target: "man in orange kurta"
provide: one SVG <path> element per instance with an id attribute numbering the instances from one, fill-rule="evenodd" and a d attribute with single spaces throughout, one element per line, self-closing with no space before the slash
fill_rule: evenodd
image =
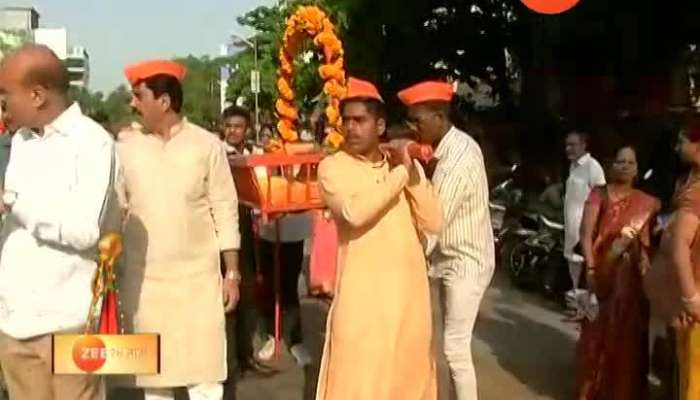
<path id="1" fill-rule="evenodd" d="M 381 96 L 371 83 L 351 78 L 348 85 L 348 96 L 341 104 L 345 141 L 341 150 L 321 162 L 318 173 L 322 196 L 337 223 L 339 249 L 336 294 L 330 311 L 316 400 L 432 400 L 436 398 L 434 358 L 431 352 L 431 317 L 429 287 L 423 250 L 418 231 L 437 233 L 443 223 L 439 202 L 419 165 L 411 160 L 407 151 L 408 141 L 392 141 L 391 158 L 379 149 L 379 139 L 386 129 L 385 107 Z"/>

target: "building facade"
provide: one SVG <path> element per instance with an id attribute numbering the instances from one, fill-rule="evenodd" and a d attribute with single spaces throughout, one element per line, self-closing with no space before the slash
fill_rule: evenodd
<path id="1" fill-rule="evenodd" d="M 67 30 L 64 28 L 39 28 L 34 30 L 34 43 L 44 45 L 50 48 L 61 60 L 65 60 L 68 54 L 68 47 Z"/>
<path id="2" fill-rule="evenodd" d="M 85 48 L 80 46 L 72 46 L 70 49 L 65 60 L 66 65 L 70 74 L 71 85 L 78 87 L 87 87 L 89 82 L 90 70 L 89 55 Z"/>
<path id="3" fill-rule="evenodd" d="M 50 48 L 60 59 L 64 61 L 69 72 L 72 86 L 79 87 L 87 87 L 89 80 L 89 56 L 87 50 L 81 46 L 69 46 L 67 28 L 53 28 L 39 27 L 39 13 L 31 7 L 2 7 L 0 11 L 0 60 L 3 54 L 26 43 L 34 43 L 44 45 Z"/>
<path id="4" fill-rule="evenodd" d="M 33 31 L 39 27 L 39 14 L 33 7 L 2 7 L 0 15 L 0 26 L 3 30 L 24 31 Z"/>

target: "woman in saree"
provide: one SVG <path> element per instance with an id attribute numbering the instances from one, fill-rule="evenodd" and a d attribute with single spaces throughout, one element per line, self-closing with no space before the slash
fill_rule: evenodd
<path id="1" fill-rule="evenodd" d="M 577 400 L 638 400 L 647 398 L 648 342 L 649 308 L 643 290 L 642 276 L 649 264 L 650 226 L 660 208 L 660 201 L 634 188 L 638 172 L 636 153 L 632 147 L 621 147 L 617 153 L 608 177 L 609 185 L 593 189 L 586 205 L 581 230 L 581 248 L 586 264 L 586 280 L 589 290 L 598 300 L 598 315 L 583 321 L 581 335 L 577 348 Z"/>
<path id="2" fill-rule="evenodd" d="M 690 167 L 690 172 L 679 180 L 676 193 L 673 200 L 673 211 L 662 239 L 659 254 L 647 279 L 647 290 L 657 312 L 668 320 L 675 331 L 678 377 L 676 398 L 680 400 L 693 400 L 700 399 L 700 115 L 690 115 L 681 128 L 677 148 L 681 161 Z"/>

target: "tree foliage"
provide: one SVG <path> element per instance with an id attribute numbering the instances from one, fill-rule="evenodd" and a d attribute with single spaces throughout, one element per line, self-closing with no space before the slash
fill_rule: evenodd
<path id="1" fill-rule="evenodd" d="M 124 85 L 120 85 L 108 95 L 103 101 L 101 108 L 102 112 L 107 115 L 110 121 L 115 124 L 123 124 L 132 121 L 134 118 L 130 105 L 131 95 L 128 89 Z"/>
<path id="2" fill-rule="evenodd" d="M 206 56 L 202 57 L 196 57 L 191 55 L 177 60 L 187 68 L 188 72 L 183 84 L 184 100 L 182 113 L 193 122 L 208 128 L 213 128 L 219 120 L 219 67 L 231 61 L 225 58 L 212 59 Z M 77 87 L 71 88 L 70 93 L 73 100 L 79 103 L 84 113 L 94 116 L 107 116 L 111 125 L 118 126 L 133 121 L 135 117 L 130 106 L 131 94 L 127 86 L 121 85 L 105 96 L 100 92 L 93 92 L 83 87 Z"/>
<path id="3" fill-rule="evenodd" d="M 0 29 L 0 60 L 6 54 L 10 51 L 23 45 L 27 43 L 31 42 L 31 35 L 29 31 L 23 30 L 18 30 Z"/>
<path id="4" fill-rule="evenodd" d="M 258 67 L 261 77 L 261 91 L 259 95 L 260 107 L 265 110 L 272 110 L 277 94 L 276 85 L 278 62 L 278 56 L 287 16 L 300 5 L 314 4 L 320 6 L 329 13 L 341 35 L 346 25 L 346 20 L 343 8 L 339 5 L 334 5 L 327 1 L 318 1 L 299 0 L 287 2 L 270 7 L 262 6 L 255 9 L 238 18 L 239 24 L 257 32 L 252 39 L 257 43 L 258 51 Z M 296 94 L 297 107 L 307 112 L 321 93 L 321 82 L 317 70 L 321 63 L 320 54 L 309 39 L 301 48 L 295 60 L 295 78 L 293 83 Z M 229 83 L 228 97 L 233 99 L 243 96 L 251 103 L 253 96 L 250 83 L 251 72 L 255 69 L 255 55 L 253 49 L 241 42 L 242 50 L 231 61 L 235 71 Z"/>
<path id="5" fill-rule="evenodd" d="M 91 115 L 103 112 L 103 104 L 104 96 L 102 92 L 92 92 L 84 87 L 71 87 L 69 91 L 72 100 L 79 104 L 83 112 L 87 115 Z"/>
<path id="6" fill-rule="evenodd" d="M 101 92 L 93 92 L 84 87 L 71 87 L 69 93 L 71 100 L 77 102 L 80 106 L 83 113 L 102 123 L 103 122 L 109 125 L 113 128 L 129 123 L 134 120 L 134 115 L 129 104 L 132 96 L 125 86 L 121 85 L 106 96 Z"/>
<path id="7" fill-rule="evenodd" d="M 187 74 L 183 83 L 184 98 L 183 113 L 193 122 L 212 129 L 219 121 L 220 103 L 220 67 L 230 61 L 226 58 L 217 58 L 213 59 L 207 56 L 201 57 L 197 57 L 190 55 L 190 56 L 176 60 L 187 68 Z"/>
<path id="8" fill-rule="evenodd" d="M 239 18 L 239 24 L 255 31 L 259 49 L 258 59 L 262 80 L 261 107 L 270 109 L 276 96 L 275 84 L 278 53 L 286 16 L 301 4 L 313 3 L 325 9 L 336 23 L 346 51 L 346 66 L 349 74 L 366 78 L 376 82 L 385 92 L 394 93 L 404 86 L 424 78 L 446 78 L 467 81 L 474 77 L 495 87 L 494 93 L 507 104 L 514 102 L 513 79 L 517 77 L 513 66 L 517 59 L 517 53 L 522 47 L 517 36 L 519 9 L 509 2 L 490 0 L 419 0 L 408 2 L 401 0 L 320 0 L 316 1 L 291 1 L 269 7 L 258 7 Z M 318 51 L 310 62 L 304 62 L 301 57 L 297 57 L 294 86 L 301 98 L 298 105 L 304 110 L 320 92 L 321 83 L 316 70 L 318 66 Z M 235 57 L 236 72 L 231 79 L 229 93 L 231 97 L 243 96 L 250 98 L 250 71 L 254 68 L 253 51 L 246 48 Z M 300 53 L 315 49 L 308 44 Z M 506 57 L 506 48 L 511 58 Z"/>

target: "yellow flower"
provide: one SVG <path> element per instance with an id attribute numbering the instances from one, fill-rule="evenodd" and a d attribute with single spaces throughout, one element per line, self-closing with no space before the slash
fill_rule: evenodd
<path id="1" fill-rule="evenodd" d="M 265 152 L 272 153 L 274 153 L 279 152 L 284 150 L 284 146 L 282 141 L 277 138 L 271 138 L 267 143 L 264 148 Z"/>
<path id="2" fill-rule="evenodd" d="M 290 101 L 294 100 L 294 92 L 289 81 L 284 77 L 280 77 L 277 82 L 277 87 L 280 97 L 285 100 Z"/>
<path id="3" fill-rule="evenodd" d="M 280 57 L 280 75 L 286 76 L 290 76 L 291 77 L 293 73 L 293 65 L 290 61 L 285 55 L 284 57 Z"/>
<path id="4" fill-rule="evenodd" d="M 323 65 L 319 69 L 319 74 L 323 80 L 328 80 L 333 79 L 341 82 L 345 80 L 345 73 L 343 69 L 342 64 L 338 65 L 337 61 L 336 63 Z"/>
<path id="5" fill-rule="evenodd" d="M 335 80 L 329 80 L 324 84 L 323 89 L 324 92 L 327 96 L 332 97 L 340 98 L 345 97 L 346 89 Z"/>
<path id="6" fill-rule="evenodd" d="M 277 128 L 281 136 L 285 141 L 290 142 L 294 142 L 298 140 L 298 136 L 296 131 L 293 126 L 293 125 L 289 120 L 285 119 L 280 119 L 277 125 Z"/>
<path id="7" fill-rule="evenodd" d="M 340 117 L 340 113 L 338 108 L 331 105 L 328 105 L 325 110 L 325 113 L 327 117 L 328 123 L 331 125 L 335 125 L 338 121 Z"/>
<path id="8" fill-rule="evenodd" d="M 298 121 L 298 112 L 291 103 L 281 98 L 276 101 L 275 107 L 278 114 L 282 117 L 288 120 L 293 121 Z"/>
<path id="9" fill-rule="evenodd" d="M 336 36 L 333 32 L 324 31 L 316 36 L 314 43 L 323 49 L 325 57 L 327 62 L 333 62 L 335 55 L 339 55 L 342 48 L 342 43 Z"/>
<path id="10" fill-rule="evenodd" d="M 326 136 L 325 141 L 329 146 L 335 149 L 339 148 L 343 142 L 344 138 L 343 137 L 338 131 L 334 130 L 333 130 Z"/>

